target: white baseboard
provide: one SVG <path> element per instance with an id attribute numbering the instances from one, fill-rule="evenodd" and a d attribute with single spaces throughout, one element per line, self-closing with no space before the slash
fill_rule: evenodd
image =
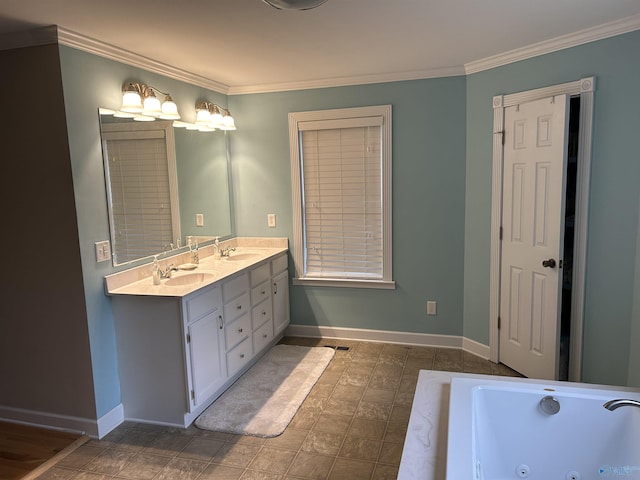
<path id="1" fill-rule="evenodd" d="M 101 439 L 118 426 L 124 422 L 124 412 L 123 405 L 120 403 L 113 409 L 106 414 L 99 418 L 97 422 L 97 438 Z"/>
<path id="2" fill-rule="evenodd" d="M 96 438 L 102 438 L 121 423 L 124 419 L 122 405 L 120 404 L 115 408 L 104 416 L 97 420 L 93 419 L 58 414 L 17 408 L 0 405 L 0 420 L 53 429 L 68 431 L 83 434 Z"/>
<path id="3" fill-rule="evenodd" d="M 490 356 L 490 347 L 488 346 L 462 336 L 462 348 L 463 350 L 481 357 L 486 360 L 489 360 Z"/>
<path id="4" fill-rule="evenodd" d="M 292 325 L 287 326 L 286 335 L 303 337 L 322 338 L 342 339 L 399 344 L 404 345 L 455 348 L 462 349 L 485 359 L 489 359 L 489 347 L 472 340 L 459 336 L 390 331 L 365 329 L 320 326 Z"/>

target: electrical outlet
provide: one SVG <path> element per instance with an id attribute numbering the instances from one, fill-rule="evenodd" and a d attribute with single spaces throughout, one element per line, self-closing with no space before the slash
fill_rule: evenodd
<path id="1" fill-rule="evenodd" d="M 110 260 L 111 254 L 110 249 L 110 245 L 109 241 L 103 241 L 99 242 L 95 242 L 96 262 L 102 262 Z"/>
<path id="2" fill-rule="evenodd" d="M 273 228 L 277 227 L 276 226 L 276 214 L 268 214 L 268 227 Z"/>
<path id="3" fill-rule="evenodd" d="M 197 227 L 203 227 L 204 225 L 204 215 L 200 213 L 199 214 L 195 214 L 195 222 Z"/>
<path id="4" fill-rule="evenodd" d="M 426 311 L 427 315 L 433 316 L 437 314 L 437 302 L 435 301 L 427 301 Z"/>

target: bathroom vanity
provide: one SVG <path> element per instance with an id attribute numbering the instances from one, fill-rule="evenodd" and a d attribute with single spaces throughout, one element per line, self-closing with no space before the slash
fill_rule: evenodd
<path id="1" fill-rule="evenodd" d="M 246 239 L 235 239 L 221 244 L 221 248 L 233 248 L 228 257 L 214 258 L 213 246 L 200 249 L 200 263 L 195 269 L 189 262 L 188 253 L 162 261 L 162 268 L 183 265 L 193 270 L 179 270 L 157 285 L 153 284 L 150 264 L 106 277 L 107 294 L 111 296 L 115 322 L 122 401 L 126 420 L 186 427 L 273 345 L 282 337 L 289 320 L 287 239 L 273 239 L 257 242 Z"/>

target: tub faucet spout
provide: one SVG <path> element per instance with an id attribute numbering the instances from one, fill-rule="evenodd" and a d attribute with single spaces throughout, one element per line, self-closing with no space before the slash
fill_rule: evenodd
<path id="1" fill-rule="evenodd" d="M 607 402 L 602 405 L 608 410 L 613 411 L 619 407 L 628 406 L 632 406 L 640 408 L 640 401 L 629 399 L 615 399 Z"/>

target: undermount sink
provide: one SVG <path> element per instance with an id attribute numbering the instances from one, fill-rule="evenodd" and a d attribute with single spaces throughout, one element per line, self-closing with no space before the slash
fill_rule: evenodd
<path id="1" fill-rule="evenodd" d="M 245 252 L 233 253 L 233 252 L 227 257 L 225 257 L 225 260 L 230 261 L 243 261 L 250 260 L 260 255 L 261 254 L 249 252 Z"/>
<path id="2" fill-rule="evenodd" d="M 213 279 L 215 275 L 208 273 L 191 273 L 177 276 L 167 279 L 164 283 L 164 285 L 169 286 L 184 286 L 191 285 L 208 281 Z"/>

